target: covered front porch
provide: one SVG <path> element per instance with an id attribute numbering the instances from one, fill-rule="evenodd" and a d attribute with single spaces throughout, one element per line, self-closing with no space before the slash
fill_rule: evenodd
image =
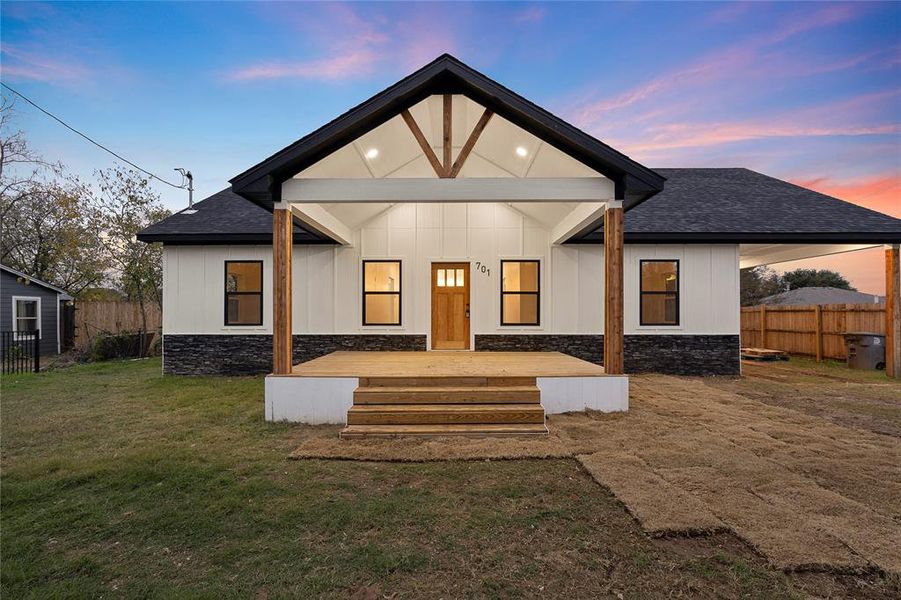
<path id="1" fill-rule="evenodd" d="M 313 423 L 347 423 L 341 437 L 412 435 L 546 435 L 545 415 L 588 410 L 623 411 L 628 409 L 628 377 L 606 373 L 603 367 L 559 352 L 472 352 L 450 351 L 416 352 L 345 352 L 339 351 L 294 366 L 290 373 L 268 376 L 266 382 L 266 420 L 302 421 Z"/>

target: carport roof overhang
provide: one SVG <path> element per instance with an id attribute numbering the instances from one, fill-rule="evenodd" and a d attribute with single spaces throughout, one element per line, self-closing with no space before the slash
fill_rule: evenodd
<path id="1" fill-rule="evenodd" d="M 616 198 L 625 200 L 626 209 L 637 205 L 663 189 L 664 177 L 536 105 L 449 55 L 445 54 L 426 66 L 230 180 L 234 192 L 270 210 L 274 203 L 281 201 L 281 184 L 315 163 L 429 96 L 435 94 L 461 94 L 480 104 L 613 181 L 616 187 Z"/>

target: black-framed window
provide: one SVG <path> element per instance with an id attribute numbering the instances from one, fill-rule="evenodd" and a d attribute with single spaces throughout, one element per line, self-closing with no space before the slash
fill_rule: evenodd
<path id="1" fill-rule="evenodd" d="M 540 324 L 540 260 L 501 260 L 501 326 L 522 325 L 536 326 Z"/>
<path id="2" fill-rule="evenodd" d="M 680 322 L 679 271 L 679 260 L 666 260 L 654 259 L 640 261 L 640 326 L 678 326 Z"/>
<path id="3" fill-rule="evenodd" d="M 401 326 L 402 290 L 401 282 L 402 272 L 400 260 L 363 260 L 362 309 L 362 321 L 364 326 Z"/>
<path id="4" fill-rule="evenodd" d="M 263 322 L 263 261 L 225 261 L 225 294 L 224 325 L 229 326 L 261 326 Z"/>

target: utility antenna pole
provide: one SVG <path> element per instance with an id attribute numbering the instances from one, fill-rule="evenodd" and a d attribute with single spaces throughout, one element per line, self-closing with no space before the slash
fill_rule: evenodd
<path id="1" fill-rule="evenodd" d="M 189 195 L 189 203 L 188 208 L 181 212 L 184 214 L 194 214 L 198 211 L 193 207 L 193 193 L 194 189 L 193 184 L 193 176 L 191 171 L 181 168 L 175 168 L 174 170 L 179 172 L 183 176 L 182 188 L 187 188 Z"/>

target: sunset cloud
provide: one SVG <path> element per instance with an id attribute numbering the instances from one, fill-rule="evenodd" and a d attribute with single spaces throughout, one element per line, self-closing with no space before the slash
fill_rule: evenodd
<path id="1" fill-rule="evenodd" d="M 727 81 L 746 83 L 750 74 L 768 80 L 773 76 L 772 67 L 783 71 L 780 54 L 771 52 L 773 48 L 800 34 L 822 28 L 831 27 L 855 18 L 857 8 L 850 5 L 836 4 L 814 11 L 805 10 L 783 19 L 772 28 L 764 32 L 746 36 L 743 40 L 702 56 L 684 65 L 662 73 L 637 86 L 613 97 L 589 101 L 571 110 L 571 118 L 582 127 L 591 127 L 606 118 L 613 118 L 613 113 L 647 101 L 665 103 L 674 97 L 685 96 L 694 97 Z M 722 18 L 727 18 L 729 10 L 738 11 L 738 7 L 728 6 Z M 768 51 L 772 64 L 761 55 Z M 852 63 L 848 68 L 860 63 Z"/>
<path id="2" fill-rule="evenodd" d="M 0 46 L 0 54 L 3 58 L 0 62 L 0 75 L 11 80 L 28 80 L 54 84 L 69 84 L 89 78 L 93 73 L 89 68 L 77 62 L 38 51 L 31 51 L 15 45 L 4 43 Z"/>
<path id="3" fill-rule="evenodd" d="M 235 70 L 228 75 L 228 79 L 236 81 L 246 81 L 289 78 L 334 81 L 345 80 L 371 74 L 380 56 L 375 52 L 367 49 L 360 50 L 321 59 L 308 61 L 300 61 L 293 63 L 262 63 L 248 67 Z"/>
<path id="4" fill-rule="evenodd" d="M 454 39 L 449 29 L 436 24 L 435 16 L 430 12 L 417 9 L 407 10 L 401 19 L 384 19 L 377 15 L 361 14 L 362 9 L 347 4 L 335 3 L 314 6 L 316 12 L 313 18 L 305 12 L 310 7 L 291 4 L 265 8 L 276 11 L 281 21 L 302 31 L 306 40 L 317 47 L 318 58 L 295 60 L 275 59 L 261 61 L 231 70 L 224 76 L 227 81 L 244 82 L 263 80 L 296 79 L 335 82 L 366 78 L 382 70 L 399 68 L 410 69 L 421 66 L 438 55 L 453 49 Z"/>
<path id="5" fill-rule="evenodd" d="M 840 180 L 829 177 L 818 177 L 810 179 L 798 178 L 790 180 L 795 184 L 875 210 L 901 218 L 901 172 L 896 171 L 877 175 L 849 180 Z"/>

